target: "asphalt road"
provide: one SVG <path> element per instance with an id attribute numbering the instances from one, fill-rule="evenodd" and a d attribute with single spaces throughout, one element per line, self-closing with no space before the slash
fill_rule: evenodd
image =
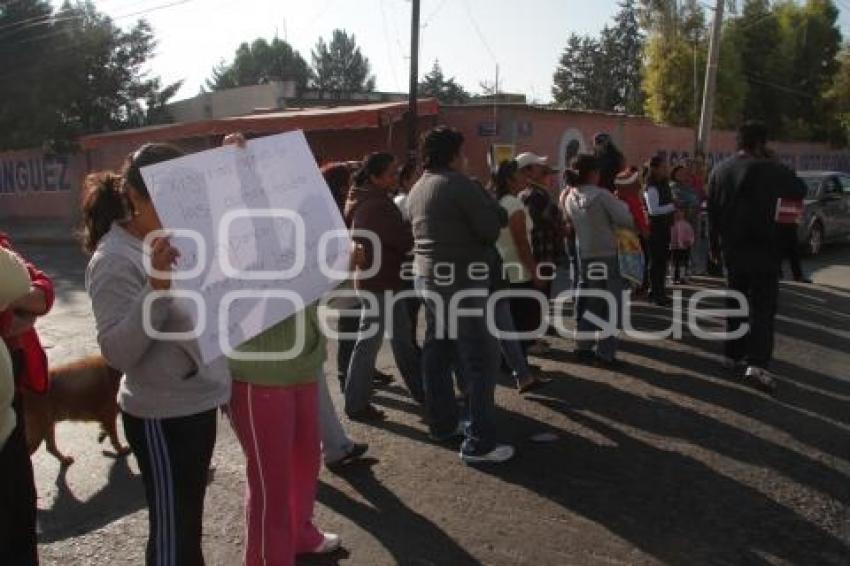
<path id="1" fill-rule="evenodd" d="M 504 376 L 497 391 L 500 431 L 519 448 L 516 461 L 496 469 L 463 467 L 455 450 L 430 443 L 417 409 L 397 384 L 379 392 L 375 401 L 388 411 L 389 421 L 377 427 L 347 424 L 352 436 L 370 443 L 372 460 L 341 477 L 321 472 L 317 511 L 318 525 L 342 535 L 346 551 L 322 560 L 303 560 L 301 564 L 403 565 L 698 564 L 850 565 L 850 247 L 829 247 L 817 261 L 806 263 L 817 284 L 782 283 L 775 370 L 782 383 L 775 399 L 729 380 L 718 366 L 720 347 L 685 335 L 683 339 L 658 342 L 627 340 L 622 347 L 623 368 L 615 373 L 570 364 L 571 340 L 550 337 L 551 354 L 532 360 L 556 379 L 550 387 L 526 400 L 517 396 Z M 142 565 L 146 522 L 142 489 L 134 459 L 116 459 L 107 444 L 97 444 L 97 425 L 62 423 L 58 428 L 58 445 L 77 462 L 63 471 L 42 447 L 33 457 L 39 490 L 40 550 L 44 565 Z M 39 326 L 52 363 L 62 362 L 96 351 L 90 307 L 81 283 L 85 259 L 72 248 L 28 246 L 23 251 L 56 279 L 58 293 L 56 308 Z M 243 457 L 227 422 L 221 420 L 214 475 L 207 498 L 204 544 L 208 565 L 241 564 Z M 635 310 L 641 328 L 659 328 L 669 317 L 669 311 L 639 305 Z M 530 437 L 539 432 L 555 433 L 557 441 L 538 445 Z M 379 366 L 395 372 L 385 347 Z M 699 285 L 718 286 L 716 280 L 698 279 Z"/>

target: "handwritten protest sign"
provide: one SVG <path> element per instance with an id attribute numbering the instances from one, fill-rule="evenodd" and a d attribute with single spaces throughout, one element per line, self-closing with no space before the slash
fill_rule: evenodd
<path id="1" fill-rule="evenodd" d="M 193 299 L 195 306 L 187 310 L 195 323 L 203 362 L 212 361 L 277 323 L 298 312 L 344 280 L 349 260 L 350 243 L 344 222 L 311 153 L 303 133 L 299 131 L 249 141 L 245 148 L 226 146 L 142 168 L 142 174 L 164 228 L 172 234 L 172 244 L 182 253 L 173 275 L 173 287 L 177 295 Z"/>

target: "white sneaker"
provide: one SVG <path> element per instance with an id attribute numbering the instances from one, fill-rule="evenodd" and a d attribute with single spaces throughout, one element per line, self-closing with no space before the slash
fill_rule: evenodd
<path id="1" fill-rule="evenodd" d="M 751 381 L 756 388 L 770 394 L 775 393 L 776 387 L 776 382 L 773 376 L 766 369 L 755 366 L 748 366 L 745 373 L 746 378 Z"/>
<path id="2" fill-rule="evenodd" d="M 341 539 L 339 535 L 331 533 L 323 533 L 323 541 L 309 554 L 323 555 L 335 552 L 341 547 Z"/>
<path id="3" fill-rule="evenodd" d="M 462 452 L 460 454 L 461 459 L 466 463 L 503 463 L 511 459 L 515 453 L 513 446 L 504 444 L 495 446 L 491 451 L 480 455 L 467 454 Z"/>

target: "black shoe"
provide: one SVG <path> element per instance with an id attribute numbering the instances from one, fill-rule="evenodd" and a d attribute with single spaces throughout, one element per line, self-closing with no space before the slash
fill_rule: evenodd
<path id="1" fill-rule="evenodd" d="M 539 389 L 552 382 L 552 379 L 550 378 L 538 375 L 534 375 L 531 380 L 524 384 L 520 385 L 518 383 L 517 389 L 520 394 L 525 394 Z"/>
<path id="2" fill-rule="evenodd" d="M 378 385 L 383 386 L 388 386 L 394 382 L 394 378 L 392 375 L 384 373 L 380 371 L 376 370 L 373 376 L 373 382 Z"/>
<path id="3" fill-rule="evenodd" d="M 365 443 L 354 443 L 349 451 L 340 459 L 332 462 L 327 462 L 325 465 L 328 470 L 336 473 L 362 458 L 368 450 L 369 445 Z"/>
<path id="4" fill-rule="evenodd" d="M 755 366 L 748 366 L 745 373 L 745 379 L 755 388 L 765 393 L 772 395 L 776 395 L 776 381 L 772 375 L 765 369 Z"/>
<path id="5" fill-rule="evenodd" d="M 464 437 L 465 433 L 463 423 L 458 423 L 453 430 L 446 432 L 438 432 L 430 431 L 428 437 L 434 442 L 442 444 L 458 440 Z"/>
<path id="6" fill-rule="evenodd" d="M 374 406 L 370 404 L 363 410 L 355 412 L 350 412 L 346 411 L 348 418 L 353 421 L 362 423 L 379 422 L 387 419 L 386 414 L 382 411 L 378 410 Z"/>
<path id="7" fill-rule="evenodd" d="M 620 368 L 624 365 L 621 361 L 615 358 L 609 360 L 601 357 L 597 356 L 594 361 L 595 365 L 600 368 L 610 370 L 615 370 Z"/>
<path id="8" fill-rule="evenodd" d="M 650 302 L 655 305 L 661 307 L 669 307 L 672 305 L 672 301 L 669 297 L 663 296 L 665 297 L 651 297 Z"/>
<path id="9" fill-rule="evenodd" d="M 596 355 L 590 350 L 575 350 L 574 352 L 575 362 L 582 364 L 592 364 L 596 359 Z"/>

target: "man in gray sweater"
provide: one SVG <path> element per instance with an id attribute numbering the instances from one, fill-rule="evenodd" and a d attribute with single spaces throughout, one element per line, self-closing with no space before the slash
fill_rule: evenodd
<path id="1" fill-rule="evenodd" d="M 431 436 L 438 441 L 446 441 L 458 436 L 461 429 L 465 438 L 461 448 L 461 458 L 467 463 L 507 461 L 514 455 L 514 447 L 496 443 L 493 422 L 495 377 L 499 369 L 499 352 L 497 340 L 487 329 L 485 310 L 498 255 L 494 245 L 507 218 L 500 206 L 484 189 L 463 174 L 465 158 L 462 152 L 463 136 L 455 130 L 439 126 L 427 134 L 423 144 L 424 174 L 411 191 L 407 202 L 414 235 L 416 287 L 422 296 L 426 309 L 427 332 L 423 350 L 423 373 L 427 415 Z M 466 409 L 461 428 L 451 377 L 452 369 L 458 372 L 465 387 Z"/>

